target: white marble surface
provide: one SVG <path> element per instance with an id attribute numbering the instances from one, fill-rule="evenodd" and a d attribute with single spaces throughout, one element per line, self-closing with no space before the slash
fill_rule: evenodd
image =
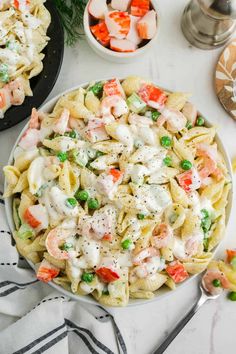
<path id="1" fill-rule="evenodd" d="M 130 74 L 138 74 L 152 79 L 160 85 L 170 89 L 187 91 L 193 93 L 193 100 L 197 106 L 210 120 L 218 125 L 220 133 L 231 156 L 236 155 L 235 147 L 236 123 L 224 112 L 215 95 L 213 78 L 216 62 L 221 50 L 209 51 L 202 51 L 191 47 L 182 35 L 180 28 L 180 17 L 187 0 L 158 0 L 161 15 L 161 23 L 159 37 L 155 48 L 139 61 L 132 64 L 122 65 L 112 64 L 98 57 L 88 46 L 85 40 L 81 40 L 74 49 L 66 48 L 64 60 L 60 76 L 48 99 L 68 88 L 89 80 L 117 76 L 123 77 Z M 151 303 L 145 306 L 114 310 L 118 322 L 122 323 L 122 330 L 127 340 L 129 354 L 146 354 L 151 352 L 161 341 L 174 325 L 195 301 L 197 294 L 197 282 L 194 280 L 165 299 Z M 205 305 L 169 347 L 165 354 L 213 354 L 234 353 L 236 342 L 235 330 L 236 316 L 236 304 L 227 300 L 223 295 L 219 300 Z M 7 161 L 11 147 L 24 124 L 24 122 L 0 134 L 0 155 L 1 167 Z M 221 247 L 235 246 L 235 231 L 236 222 L 233 216 L 227 231 L 227 236 Z"/>

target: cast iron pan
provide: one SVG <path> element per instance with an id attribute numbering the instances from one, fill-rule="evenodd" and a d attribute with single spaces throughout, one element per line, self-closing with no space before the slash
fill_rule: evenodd
<path id="1" fill-rule="evenodd" d="M 24 103 L 20 106 L 12 106 L 5 114 L 3 119 L 0 119 L 0 131 L 7 129 L 17 124 L 30 116 L 33 107 L 39 107 L 47 97 L 53 88 L 55 84 L 60 71 L 63 58 L 64 48 L 64 33 L 59 14 L 52 0 L 47 0 L 44 5 L 47 8 L 51 15 L 51 23 L 46 34 L 51 38 L 43 52 L 46 56 L 43 60 L 43 71 L 38 75 L 30 80 L 30 85 L 33 92 L 33 97 L 26 97 Z"/>

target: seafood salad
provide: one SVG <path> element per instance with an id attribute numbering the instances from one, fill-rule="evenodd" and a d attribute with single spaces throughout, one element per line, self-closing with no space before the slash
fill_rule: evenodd
<path id="1" fill-rule="evenodd" d="M 33 96 L 30 86 L 30 79 L 36 76 L 42 71 L 43 65 L 42 61 L 44 57 L 42 51 L 48 43 L 49 39 L 46 35 L 47 29 L 51 21 L 50 15 L 44 5 L 45 0 L 2 0 L 0 3 L 0 92 L 0 118 L 4 118 L 5 112 L 13 105 L 22 105 L 26 96 Z"/>
<path id="2" fill-rule="evenodd" d="M 189 94 L 167 92 L 148 81 L 136 76 L 130 76 L 123 80 L 115 79 L 90 83 L 87 87 L 77 89 L 61 96 L 50 113 L 33 110 L 29 124 L 21 136 L 15 149 L 12 165 L 4 167 L 6 182 L 5 197 L 12 197 L 13 217 L 15 224 L 14 236 L 18 250 L 22 255 L 35 264 L 38 279 L 47 282 L 52 281 L 79 295 L 91 295 L 101 303 L 108 306 L 126 306 L 130 298 L 152 298 L 160 287 L 167 286 L 172 290 L 192 274 L 200 273 L 206 268 L 212 257 L 212 251 L 224 236 L 226 207 L 231 186 L 231 181 L 223 158 L 215 140 L 215 128 L 206 126 L 203 117 L 199 115 L 195 106 L 188 101 Z"/>
<path id="3" fill-rule="evenodd" d="M 113 0 L 109 3 L 105 0 L 90 0 L 88 6 L 88 12 L 90 16 L 90 31 L 99 43 L 103 46 L 117 52 L 125 53 L 134 52 L 140 47 L 144 46 L 149 41 L 154 38 L 157 31 L 157 13 L 152 7 L 151 0 Z"/>

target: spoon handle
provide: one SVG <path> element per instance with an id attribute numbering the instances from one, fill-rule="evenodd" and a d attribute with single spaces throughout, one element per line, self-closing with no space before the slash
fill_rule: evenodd
<path id="1" fill-rule="evenodd" d="M 173 329 L 162 343 L 152 354 L 162 354 L 174 339 L 185 326 L 190 320 L 202 305 L 207 301 L 207 298 L 203 293 L 198 300 L 190 310 L 185 316 L 183 319 L 181 319 Z"/>

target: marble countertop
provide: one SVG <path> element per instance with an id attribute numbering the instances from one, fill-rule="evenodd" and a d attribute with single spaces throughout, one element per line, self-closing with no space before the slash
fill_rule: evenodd
<path id="1" fill-rule="evenodd" d="M 217 125 L 221 136 L 230 155 L 236 155 L 235 147 L 236 123 L 225 112 L 215 96 L 213 76 L 217 59 L 222 49 L 211 51 L 204 51 L 191 47 L 182 34 L 180 27 L 180 18 L 187 0 L 158 0 L 161 16 L 161 21 L 158 40 L 155 47 L 146 56 L 131 64 L 120 65 L 107 62 L 96 55 L 87 44 L 85 40 L 80 40 L 74 48 L 66 48 L 61 72 L 58 80 L 48 99 L 73 86 L 91 80 L 117 76 L 122 77 L 132 74 L 137 74 L 151 79 L 161 86 L 174 90 L 192 92 L 194 101 L 201 112 Z M 143 306 L 123 309 L 113 310 L 118 322 L 122 322 L 122 331 L 127 340 L 129 354 L 149 354 L 156 347 L 175 324 L 193 304 L 198 295 L 197 278 L 168 297 Z M 236 304 L 226 299 L 224 295 L 220 299 L 210 302 L 203 307 L 168 348 L 165 354 L 220 354 L 232 352 L 236 344 L 235 330 L 236 316 Z M 12 146 L 25 122 L 0 133 L 0 155 L 1 167 L 7 160 Z M 230 246 L 235 246 L 235 218 L 232 217 L 227 230 L 227 235 L 221 246 L 221 250 Z M 2 173 L 0 173 L 0 183 L 2 180 Z"/>

